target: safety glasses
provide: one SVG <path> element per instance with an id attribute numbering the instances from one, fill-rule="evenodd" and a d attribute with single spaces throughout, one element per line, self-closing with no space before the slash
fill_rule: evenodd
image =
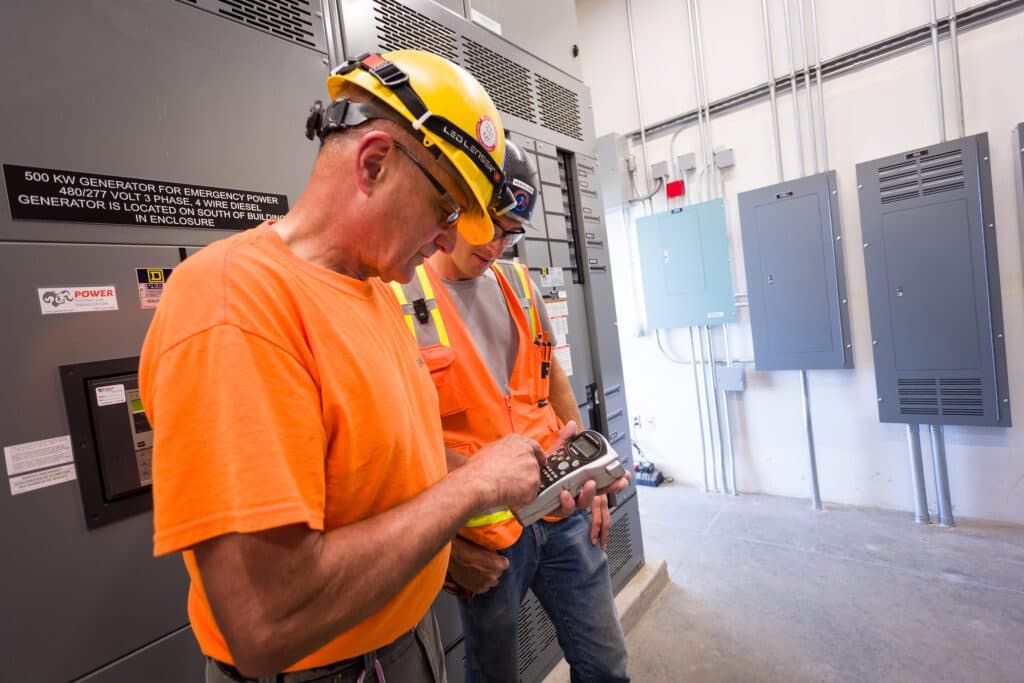
<path id="1" fill-rule="evenodd" d="M 407 148 L 397 141 L 394 141 L 395 147 L 401 151 L 418 169 L 437 191 L 447 205 L 449 213 L 442 219 L 446 226 L 451 227 L 456 225 L 461 215 L 462 210 L 460 206 L 448 192 L 445 188 L 413 155 Z"/>
<path id="2" fill-rule="evenodd" d="M 524 238 L 526 233 L 525 228 L 519 227 L 510 230 L 502 228 L 497 221 L 492 219 L 494 227 L 494 240 L 502 239 L 504 249 L 508 249 L 520 242 Z"/>

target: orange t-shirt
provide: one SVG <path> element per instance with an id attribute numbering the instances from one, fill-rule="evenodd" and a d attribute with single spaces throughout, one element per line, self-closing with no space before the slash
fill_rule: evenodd
<path id="1" fill-rule="evenodd" d="M 203 653 L 230 664 L 233 659 L 211 612 L 191 547 L 221 534 L 253 532 L 298 523 L 324 532 L 377 515 L 419 494 L 446 475 L 446 465 L 436 392 L 389 288 L 377 279 L 359 281 L 308 263 L 295 256 L 268 223 L 209 246 L 174 270 L 145 340 L 140 361 L 140 386 L 146 411 L 154 429 L 153 479 L 155 555 L 182 551 L 191 579 L 188 604 L 190 620 Z M 385 645 L 413 627 L 426 612 L 444 582 L 448 552 L 446 547 L 397 595 L 376 613 L 290 668 L 303 669 L 345 659 Z"/>

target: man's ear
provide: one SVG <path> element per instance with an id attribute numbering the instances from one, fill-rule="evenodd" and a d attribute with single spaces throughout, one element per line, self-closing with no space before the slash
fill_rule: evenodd
<path id="1" fill-rule="evenodd" d="M 389 170 L 386 161 L 393 151 L 395 143 L 391 136 L 384 131 L 374 130 L 366 133 L 356 141 L 353 162 L 353 176 L 359 191 L 368 196 L 372 195 L 389 176 Z"/>

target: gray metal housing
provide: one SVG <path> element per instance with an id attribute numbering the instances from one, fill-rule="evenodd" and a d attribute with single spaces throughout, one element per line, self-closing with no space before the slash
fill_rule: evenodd
<path id="1" fill-rule="evenodd" d="M 830 171 L 738 194 L 738 198 L 755 360 L 757 370 L 832 369 L 852 367 L 852 361 L 842 239 L 838 206 L 835 171 Z"/>
<path id="2" fill-rule="evenodd" d="M 170 0 L 48 1 L 13 4 L 0 24 L 0 49 L 5 67 L 5 95 L 0 104 L 0 163 L 22 165 L 287 194 L 293 203 L 305 182 L 317 149 L 301 137 L 301 122 L 312 99 L 323 96 L 326 54 L 323 25 L 310 12 L 309 33 L 294 40 L 242 19 L 228 3 L 203 0 L 196 5 Z M 202 681 L 203 662 L 188 624 L 186 605 L 188 579 L 180 556 L 154 558 L 150 511 L 91 530 L 86 526 L 78 480 L 12 496 L 5 480 L 0 495 L 0 539 L 5 557 L 0 576 L 6 587 L 0 654 L 5 680 L 52 682 Z M 0 346 L 3 410 L 0 414 L 0 445 L 6 446 L 69 434 L 58 367 L 68 364 L 138 356 L 153 311 L 140 308 L 135 267 L 173 268 L 183 256 L 232 231 L 10 219 L 6 185 L 0 182 L 0 280 L 7 294 Z M 35 288 L 57 285 L 115 285 L 119 310 L 42 316 Z M 279 12 L 275 26 L 287 34 L 286 16 Z"/>
<path id="3" fill-rule="evenodd" d="M 884 422 L 994 426 L 1007 427 L 1011 425 L 1006 358 L 987 133 L 983 133 L 858 164 L 857 171 L 880 421 Z"/>

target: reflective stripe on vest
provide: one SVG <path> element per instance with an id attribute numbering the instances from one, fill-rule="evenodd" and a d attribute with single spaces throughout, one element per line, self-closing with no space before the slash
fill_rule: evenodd
<path id="1" fill-rule="evenodd" d="M 540 333 L 541 329 L 539 314 L 532 298 L 532 291 L 526 266 L 516 262 L 506 261 L 499 261 L 494 264 L 495 267 L 504 271 L 511 269 L 516 275 L 522 290 L 520 301 L 521 305 L 524 309 L 530 329 L 531 339 L 536 339 Z M 510 284 L 515 281 L 508 273 L 504 273 Z"/>
<path id="2" fill-rule="evenodd" d="M 513 514 L 508 507 L 494 510 L 471 518 L 466 522 L 465 527 L 474 528 L 498 523 L 513 518 Z"/>
<path id="3" fill-rule="evenodd" d="M 423 302 L 426 308 L 431 314 L 440 344 L 446 347 L 450 347 L 450 341 L 440 312 L 437 305 L 432 286 L 423 265 L 416 267 L 416 273 L 423 292 Z M 390 284 L 402 308 L 407 325 L 415 340 L 417 336 L 413 319 L 416 314 L 415 307 L 416 302 L 409 303 L 401 284 L 393 281 Z M 421 321 L 423 325 L 426 321 Z"/>

